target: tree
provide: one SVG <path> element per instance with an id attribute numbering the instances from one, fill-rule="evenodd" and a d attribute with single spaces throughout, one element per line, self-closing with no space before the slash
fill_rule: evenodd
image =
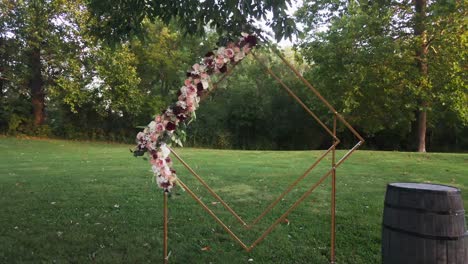
<path id="1" fill-rule="evenodd" d="M 69 50 L 73 50 L 78 46 L 72 33 L 69 29 L 70 25 L 63 21 L 67 16 L 66 9 L 74 4 L 69 1 L 46 1 L 33 0 L 29 1 L 2 1 L 3 24 L 2 41 L 11 43 L 16 53 L 9 53 L 5 62 L 6 70 L 3 71 L 4 76 L 10 76 L 9 89 L 26 90 L 31 101 L 33 116 L 33 125 L 37 127 L 44 124 L 46 117 L 45 113 L 47 89 L 52 86 L 62 70 L 66 66 L 64 62 Z"/>
<path id="2" fill-rule="evenodd" d="M 97 22 L 93 24 L 93 30 L 100 38 L 116 42 L 126 39 L 133 35 L 139 35 L 143 29 L 142 25 L 145 19 L 150 19 L 151 21 L 160 20 L 167 24 L 175 20 L 180 28 L 189 34 L 203 35 L 207 28 L 215 28 L 220 36 L 238 37 L 242 31 L 255 32 L 261 33 L 253 27 L 255 20 L 267 19 L 267 13 L 271 11 L 272 17 L 267 22 L 274 31 L 278 40 L 287 37 L 291 37 L 295 32 L 294 20 L 286 14 L 287 6 L 291 4 L 291 0 L 279 1 L 264 1 L 260 0 L 250 1 L 238 1 L 234 0 L 222 1 L 209 0 L 205 1 L 191 0 L 179 0 L 169 1 L 159 0 L 155 1 L 123 0 L 116 1 L 88 0 L 88 6 Z"/>
<path id="3" fill-rule="evenodd" d="M 466 111 L 454 106 L 468 103 L 466 92 L 466 74 L 460 71 L 466 61 L 466 41 L 463 37 L 463 18 L 467 14 L 461 3 L 449 3 L 442 1 L 428 3 L 416 1 L 417 7 L 406 1 L 379 1 L 375 2 L 361 1 L 333 1 L 306 1 L 297 14 L 299 21 L 306 25 L 306 32 L 313 32 L 304 36 L 300 48 L 306 60 L 314 65 L 310 74 L 324 93 L 329 94 L 328 98 L 335 98 L 335 103 L 348 117 L 352 122 L 357 124 L 370 136 L 386 130 L 392 130 L 397 134 L 404 135 L 416 129 L 417 147 L 418 151 L 425 151 L 426 123 L 431 129 L 440 119 L 441 115 L 434 114 L 434 109 L 445 111 L 453 111 L 459 118 L 458 122 L 467 124 Z M 438 80 L 446 74 L 456 77 L 457 85 L 448 85 L 450 79 L 444 76 L 445 84 Z M 459 95 L 456 99 L 451 94 L 455 91 Z"/>

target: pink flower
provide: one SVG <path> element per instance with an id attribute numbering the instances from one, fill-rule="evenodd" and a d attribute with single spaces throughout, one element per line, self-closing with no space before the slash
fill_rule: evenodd
<path id="1" fill-rule="evenodd" d="M 153 148 L 153 147 L 152 143 L 148 141 L 145 146 L 148 150 L 154 149 Z"/>
<path id="2" fill-rule="evenodd" d="M 233 50 L 229 48 L 227 49 L 225 49 L 224 55 L 229 58 L 233 58 L 235 54 Z"/>
<path id="3" fill-rule="evenodd" d="M 193 83 L 192 82 L 191 78 L 187 79 L 186 79 L 184 83 L 186 87 L 187 86 L 189 86 Z"/>
<path id="4" fill-rule="evenodd" d="M 157 123 L 156 126 L 156 131 L 159 132 L 163 132 L 165 129 L 163 123 Z"/>
<path id="5" fill-rule="evenodd" d="M 206 80 L 210 78 L 208 74 L 206 73 L 202 73 L 200 77 L 201 77 L 202 80 Z"/>
<path id="6" fill-rule="evenodd" d="M 138 139 L 136 140 L 140 140 L 144 138 L 145 134 L 146 133 L 140 132 L 138 133 L 136 138 Z"/>
<path id="7" fill-rule="evenodd" d="M 152 157 L 151 156 L 150 162 L 152 165 L 157 166 L 158 159 L 156 157 L 156 159 Z"/>
<path id="8" fill-rule="evenodd" d="M 194 105 L 190 105 L 192 106 L 188 106 L 187 109 L 189 112 L 194 112 L 196 109 Z"/>
<path id="9" fill-rule="evenodd" d="M 159 168 L 161 169 L 166 166 L 166 161 L 163 159 L 158 158 L 155 163 L 156 163 L 155 165 Z"/>
<path id="10" fill-rule="evenodd" d="M 193 96 L 197 91 L 196 87 L 192 85 L 188 86 L 187 87 L 187 97 Z"/>
<path id="11" fill-rule="evenodd" d="M 161 175 L 166 178 L 166 179 L 172 175 L 172 173 L 169 167 L 167 166 L 163 167 L 165 168 L 161 168 Z"/>
<path id="12" fill-rule="evenodd" d="M 196 95 L 195 94 L 191 96 L 186 98 L 186 105 L 187 107 L 195 105 L 194 104 Z"/>
<path id="13" fill-rule="evenodd" d="M 159 136 L 159 134 L 157 133 L 152 133 L 150 136 L 151 141 L 156 142 Z"/>
<path id="14" fill-rule="evenodd" d="M 155 117 L 155 122 L 158 122 L 156 123 L 161 122 L 162 118 L 159 114 L 158 116 Z"/>

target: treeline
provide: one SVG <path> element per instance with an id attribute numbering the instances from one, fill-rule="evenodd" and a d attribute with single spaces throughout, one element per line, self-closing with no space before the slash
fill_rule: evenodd
<path id="1" fill-rule="evenodd" d="M 137 132 L 176 98 L 176 92 L 183 84 L 186 70 L 204 54 L 215 47 L 221 36 L 210 29 L 205 35 L 187 34 L 177 22 L 143 18 L 137 35 L 123 29 L 127 36 L 115 42 L 92 31 L 106 24 L 88 10 L 87 1 L 2 1 L 0 6 L 0 132 L 9 135 L 24 135 L 123 142 L 133 142 Z M 425 39 L 414 33 L 416 11 L 409 5 L 404 8 L 391 1 L 379 4 L 361 3 L 336 3 L 330 8 L 327 1 L 305 1 L 295 16 L 310 34 L 301 34 L 298 46 L 286 49 L 286 56 L 367 140 L 366 148 L 392 150 L 417 150 L 420 142 L 421 113 L 425 113 L 426 144 L 429 151 L 468 151 L 468 92 L 466 84 L 466 34 L 463 30 L 465 11 L 459 4 L 432 3 L 425 12 Z M 331 140 L 320 126 L 265 71 L 257 61 L 250 56 L 237 67 L 232 76 L 201 104 L 195 121 L 189 125 L 186 146 L 246 149 L 308 149 L 329 147 Z M 260 48 L 257 53 L 304 101 L 328 126 L 332 126 L 332 115 L 278 58 L 265 49 Z M 343 126 L 338 126 L 338 134 L 346 147 L 356 141 Z M 425 45 L 424 54 L 418 53 L 420 45 Z M 110 22 L 107 31 L 114 32 Z M 429 70 L 421 72 L 421 65 Z"/>

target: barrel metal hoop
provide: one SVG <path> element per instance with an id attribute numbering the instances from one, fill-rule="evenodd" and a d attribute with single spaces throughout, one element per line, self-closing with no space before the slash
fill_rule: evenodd
<path id="1" fill-rule="evenodd" d="M 468 232 L 466 232 L 462 235 L 458 236 L 451 237 L 453 236 L 439 236 L 423 234 L 418 233 L 405 230 L 398 228 L 392 227 L 385 224 L 383 224 L 383 227 L 389 230 L 400 233 L 403 233 L 408 235 L 417 237 L 422 238 L 434 240 L 458 240 L 468 237 Z"/>
<path id="2" fill-rule="evenodd" d="M 419 208 L 415 208 L 403 206 L 388 204 L 390 203 L 386 202 L 384 203 L 386 208 L 399 209 L 399 210 L 410 211 L 420 213 L 438 215 L 455 215 L 455 216 L 459 215 L 463 215 L 465 212 L 465 210 L 455 210 L 439 211 L 435 211 Z"/>

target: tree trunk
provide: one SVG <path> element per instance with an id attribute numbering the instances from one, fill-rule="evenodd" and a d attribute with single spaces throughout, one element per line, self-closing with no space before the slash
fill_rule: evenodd
<path id="1" fill-rule="evenodd" d="M 0 37 L 0 47 L 4 47 L 5 49 L 0 54 L 0 96 L 0 100 L 3 99 L 4 94 L 3 93 L 5 85 L 6 80 L 5 75 L 5 70 L 6 60 L 5 56 L 6 50 L 4 38 Z M 5 30 L 2 27 L 1 31 Z"/>
<path id="2" fill-rule="evenodd" d="M 418 152 L 426 152 L 426 134 L 427 114 L 426 110 L 420 110 L 418 114 L 418 132 L 417 137 L 418 135 Z"/>
<path id="3" fill-rule="evenodd" d="M 414 33 L 416 38 L 420 38 L 420 44 L 417 48 L 416 53 L 416 63 L 421 77 L 419 85 L 420 94 L 423 98 L 419 101 L 417 119 L 418 127 L 418 131 L 417 135 L 418 139 L 418 152 L 426 152 L 426 141 L 427 119 L 427 109 L 428 103 L 426 99 L 424 99 L 427 88 L 428 67 L 427 58 L 428 49 L 427 34 L 425 25 L 426 21 L 426 16 L 427 0 L 415 0 L 415 16 Z"/>
<path id="4" fill-rule="evenodd" d="M 40 53 L 40 48 L 36 47 L 32 49 L 30 56 L 31 76 L 30 77 L 29 83 L 31 91 L 31 95 L 33 110 L 34 122 L 34 126 L 38 126 L 43 124 L 45 120 L 45 95 L 44 91 L 42 75 L 41 70 L 42 69 Z"/>

